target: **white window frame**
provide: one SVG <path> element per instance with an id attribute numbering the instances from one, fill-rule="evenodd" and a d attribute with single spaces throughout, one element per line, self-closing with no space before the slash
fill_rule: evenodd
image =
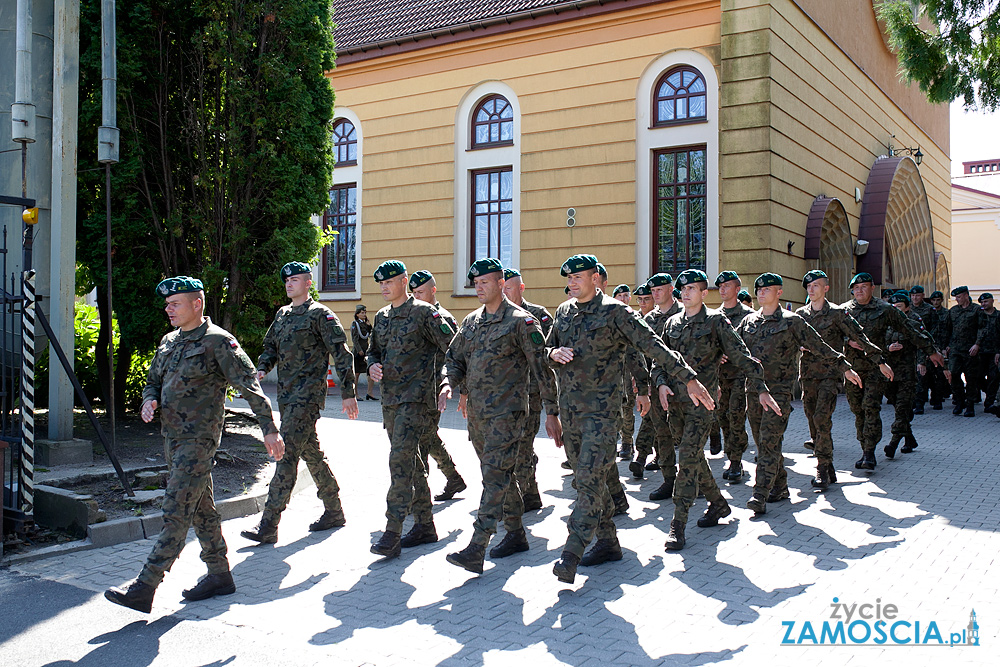
<path id="1" fill-rule="evenodd" d="M 362 224 L 363 192 L 363 133 L 359 117 L 348 108 L 335 108 L 333 124 L 342 119 L 351 122 L 355 128 L 357 139 L 357 159 L 355 165 L 334 167 L 332 186 L 354 183 L 356 188 L 355 245 L 356 252 L 354 285 L 354 291 L 319 291 L 320 299 L 324 301 L 355 301 L 361 299 Z M 319 263 L 313 268 L 313 280 L 315 285 L 322 286 L 322 278 L 324 255 L 321 251 Z M 322 228 L 323 222 L 323 213 L 313 217 L 314 224 Z"/>

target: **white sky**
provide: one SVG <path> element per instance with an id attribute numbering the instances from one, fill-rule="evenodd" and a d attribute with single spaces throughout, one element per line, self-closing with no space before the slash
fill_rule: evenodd
<path id="1" fill-rule="evenodd" d="M 962 162 L 967 161 L 1000 158 L 1000 113 L 987 114 L 981 112 L 965 113 L 960 101 L 951 104 L 951 143 L 952 175 L 962 174 Z"/>

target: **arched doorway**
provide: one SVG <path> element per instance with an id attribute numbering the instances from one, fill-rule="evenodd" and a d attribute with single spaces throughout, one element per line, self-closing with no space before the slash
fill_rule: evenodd
<path id="1" fill-rule="evenodd" d="M 942 252 L 935 252 L 935 277 L 933 286 L 931 291 L 938 290 L 942 291 L 945 295 L 945 302 L 947 302 L 950 290 L 950 272 L 947 260 Z"/>
<path id="2" fill-rule="evenodd" d="M 814 201 L 807 220 L 805 246 L 805 260 L 811 260 L 809 268 L 819 268 L 826 272 L 830 279 L 831 288 L 828 297 L 830 301 L 837 303 L 845 302 L 849 297 L 848 284 L 854 270 L 853 239 L 847 214 L 845 208 L 839 198 L 817 197 Z"/>
<path id="3" fill-rule="evenodd" d="M 858 269 L 872 274 L 876 284 L 908 287 L 917 284 L 934 284 L 936 271 L 932 224 L 927 197 L 916 163 L 910 157 L 880 157 L 873 166 L 866 185 L 859 228 L 859 238 L 869 242 L 868 252 L 859 259 Z"/>

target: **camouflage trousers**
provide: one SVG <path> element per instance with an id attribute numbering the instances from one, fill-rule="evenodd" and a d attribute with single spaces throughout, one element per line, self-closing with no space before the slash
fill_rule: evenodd
<path id="1" fill-rule="evenodd" d="M 803 409 L 807 418 L 810 435 L 814 444 L 814 452 L 819 463 L 832 463 L 833 450 L 832 431 L 832 419 L 836 407 L 839 388 L 843 385 L 839 378 L 824 378 L 820 379 L 801 379 Z"/>
<path id="2" fill-rule="evenodd" d="M 674 433 L 678 433 L 679 467 L 673 491 L 673 499 L 675 507 L 673 519 L 686 522 L 700 487 L 709 503 L 724 499 L 715 481 L 705 455 L 704 444 L 716 423 L 714 412 L 701 407 L 697 407 L 691 402 L 674 401 L 669 412 Z"/>
<path id="3" fill-rule="evenodd" d="M 647 416 L 652 416 L 652 423 L 654 430 L 654 441 L 659 465 L 665 483 L 676 479 L 676 462 L 675 443 L 677 439 L 669 420 L 669 414 L 663 410 L 656 393 L 654 391 L 651 396 L 651 406 Z"/>
<path id="4" fill-rule="evenodd" d="M 420 442 L 427 430 L 436 429 L 436 423 L 429 407 L 419 403 L 403 403 L 391 406 L 383 405 L 383 420 L 390 442 L 389 466 L 390 476 L 390 485 L 387 495 L 387 532 L 401 532 L 403 523 L 408 514 L 412 513 L 416 523 L 433 523 L 433 518 L 430 489 L 427 483 L 426 466 L 420 452 Z"/>
<path id="5" fill-rule="evenodd" d="M 299 459 L 304 460 L 316 485 L 317 493 L 327 511 L 338 512 L 342 510 L 339 494 L 339 486 L 321 449 L 316 430 L 316 423 L 320 416 L 319 405 L 279 405 L 281 417 L 281 434 L 285 444 L 284 457 L 277 463 L 274 476 L 271 481 L 262 519 L 276 526 L 287 505 L 297 478 Z"/>
<path id="6" fill-rule="evenodd" d="M 468 423 L 469 435 L 481 463 L 483 488 L 480 505 L 474 524 L 472 543 L 486 546 L 492 535 L 496 533 L 499 520 L 503 518 L 506 530 L 510 532 L 522 529 L 523 500 L 514 478 L 514 470 L 518 460 L 519 449 L 523 446 L 523 434 L 526 424 L 524 412 L 516 412 L 488 419 L 477 419 L 470 416 Z"/>
<path id="7" fill-rule="evenodd" d="M 889 431 L 894 435 L 906 436 L 912 433 L 911 425 L 913 418 L 913 406 L 916 394 L 916 373 L 914 369 L 915 360 L 911 359 L 898 364 L 888 362 L 894 370 L 894 380 L 886 384 L 895 388 L 894 408 L 895 412 L 894 420 Z M 904 368 L 908 368 L 910 372 L 900 372 Z M 901 370 L 896 370 L 899 365 Z"/>
<path id="8" fill-rule="evenodd" d="M 876 367 L 873 372 L 868 370 L 861 377 L 863 386 L 859 388 L 851 382 L 846 385 L 847 398 L 855 419 L 857 437 L 863 452 L 873 452 L 878 444 L 882 437 L 881 402 L 884 394 L 885 378 Z"/>
<path id="9" fill-rule="evenodd" d="M 197 439 L 183 440 L 165 439 L 165 449 L 168 454 L 169 476 L 162 504 L 163 525 L 155 544 L 138 578 L 142 582 L 153 587 L 157 587 L 185 546 L 188 530 L 193 526 L 201 547 L 201 559 L 206 563 L 209 573 L 218 574 L 228 572 L 227 547 L 221 531 L 221 517 L 214 504 L 212 477 L 213 460 L 218 443 L 213 440 Z"/>
<path id="10" fill-rule="evenodd" d="M 748 401 L 748 415 L 754 440 L 757 448 L 757 460 L 754 484 L 754 493 L 767 496 L 771 489 L 787 489 L 787 477 L 782 450 L 782 442 L 791 410 L 791 394 L 787 392 L 771 392 L 781 411 L 780 416 L 769 410 L 765 411 L 759 401 Z"/>
<path id="11" fill-rule="evenodd" d="M 433 458 L 442 474 L 449 479 L 457 475 L 456 467 L 453 460 L 445 448 L 444 444 L 439 435 L 438 430 L 441 414 L 436 408 L 427 408 L 432 412 L 433 428 L 426 431 L 421 439 L 420 446 L 421 456 L 426 468 L 428 463 L 428 457 Z"/>
<path id="12" fill-rule="evenodd" d="M 527 413 L 521 412 L 526 420 L 521 432 L 521 440 L 517 450 L 517 460 L 514 471 L 514 479 L 522 496 L 538 495 L 539 493 L 536 475 L 537 458 L 534 448 L 534 439 L 538 431 L 541 417 L 541 410 L 532 408 Z"/>
<path id="13" fill-rule="evenodd" d="M 653 424 L 653 418 L 648 412 L 647 415 L 642 417 L 638 433 L 635 438 L 636 460 L 644 461 L 654 451 L 655 445 L 655 430 Z"/>
<path id="14" fill-rule="evenodd" d="M 975 399 L 979 397 L 979 385 L 978 381 L 979 369 L 979 360 L 967 354 L 956 353 L 953 348 L 949 354 L 949 369 L 951 373 L 951 384 L 953 404 L 965 407 L 972 406 Z M 966 379 L 963 383 L 963 373 Z"/>
<path id="15" fill-rule="evenodd" d="M 627 398 L 623 403 L 621 410 L 622 424 L 620 429 L 623 448 L 631 448 L 633 445 L 633 435 L 635 431 L 635 396 L 629 387 L 626 393 Z"/>
<path id="16" fill-rule="evenodd" d="M 719 378 L 720 394 L 719 404 L 715 411 L 723 434 L 724 450 L 725 454 L 730 461 L 740 461 L 749 444 L 745 426 L 747 415 L 746 380 L 742 377 L 734 379 Z"/>
<path id="17" fill-rule="evenodd" d="M 563 440 L 568 458 L 573 468 L 577 491 L 577 498 L 567 523 L 569 536 L 564 550 L 582 557 L 587 546 L 596 537 L 600 539 L 616 539 L 616 529 L 612 519 L 614 512 L 608 482 L 613 468 L 616 474 L 616 447 L 619 425 L 619 417 L 603 417 L 592 414 L 568 415 L 564 412 L 561 416 L 563 428 Z"/>

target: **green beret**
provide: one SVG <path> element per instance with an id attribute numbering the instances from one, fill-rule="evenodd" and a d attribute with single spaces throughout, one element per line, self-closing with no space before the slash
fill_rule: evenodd
<path id="1" fill-rule="evenodd" d="M 727 270 L 728 271 L 722 271 L 718 276 L 715 281 L 715 286 L 717 287 L 721 285 L 722 283 L 734 280 L 741 283 L 740 278 L 736 272 Z"/>
<path id="2" fill-rule="evenodd" d="M 373 275 L 376 282 L 382 282 L 406 273 L 406 269 L 405 264 L 397 260 L 388 260 L 379 265 Z"/>
<path id="3" fill-rule="evenodd" d="M 602 263 L 598 263 L 596 266 L 599 275 L 601 275 L 606 281 L 608 278 L 608 274 L 606 268 Z"/>
<path id="4" fill-rule="evenodd" d="M 889 300 L 889 298 L 893 293 L 894 295 L 894 291 L 890 289 L 882 289 L 880 293 L 881 298 L 884 300 Z"/>
<path id="5" fill-rule="evenodd" d="M 615 288 L 613 292 L 613 296 L 617 296 L 619 294 L 628 292 L 629 294 L 631 291 L 630 286 L 626 284 L 620 284 Z"/>
<path id="6" fill-rule="evenodd" d="M 658 273 L 647 279 L 647 284 L 650 288 L 655 287 L 671 285 L 673 283 L 673 279 L 671 275 L 667 273 Z"/>
<path id="7" fill-rule="evenodd" d="M 201 280 L 187 276 L 179 276 L 163 280 L 156 286 L 156 292 L 163 298 L 182 293 L 188 293 L 202 291 L 204 287 Z"/>
<path id="8" fill-rule="evenodd" d="M 674 299 L 680 299 L 682 295 L 681 290 L 675 287 L 672 291 L 672 295 Z"/>
<path id="9" fill-rule="evenodd" d="M 968 287 L 963 285 L 955 288 L 951 290 L 951 296 L 955 297 L 959 294 L 964 293 L 968 294 Z"/>
<path id="10" fill-rule="evenodd" d="M 994 298 L 992 294 L 988 292 L 984 292 L 978 297 L 978 301 L 981 303 L 982 302 L 986 299 L 992 299 Z"/>
<path id="11" fill-rule="evenodd" d="M 943 292 L 939 291 L 933 291 L 928 299 L 932 300 L 938 298 L 942 299 L 945 297 L 944 296 Z"/>
<path id="12" fill-rule="evenodd" d="M 697 282 L 703 282 L 708 283 L 708 277 L 705 272 L 695 269 L 689 269 L 680 273 L 676 279 L 676 284 L 679 286 L 683 286 Z"/>
<path id="13" fill-rule="evenodd" d="M 485 258 L 474 261 L 469 269 L 467 276 L 471 282 L 474 278 L 496 272 L 503 273 L 503 268 L 501 262 L 495 258 Z"/>
<path id="14" fill-rule="evenodd" d="M 356 307 L 355 311 L 355 315 L 356 315 L 360 312 L 366 312 L 366 306 L 363 304 L 357 304 Z"/>
<path id="15" fill-rule="evenodd" d="M 823 277 L 828 279 L 828 275 L 824 271 L 816 269 L 817 270 L 811 270 L 804 275 L 802 282 L 803 287 L 805 287 L 812 282 Z"/>
<path id="16" fill-rule="evenodd" d="M 421 286 L 433 279 L 434 277 L 431 272 L 424 270 L 418 270 L 411 275 L 408 282 L 409 288 L 412 290 Z"/>
<path id="17" fill-rule="evenodd" d="M 279 272 L 280 276 L 283 281 L 288 278 L 294 275 L 305 274 L 311 274 L 312 271 L 310 265 L 300 262 L 289 262 L 284 265 Z"/>
<path id="18" fill-rule="evenodd" d="M 504 280 L 522 276 L 521 274 L 517 269 L 507 268 L 503 268 Z"/>
<path id="19" fill-rule="evenodd" d="M 893 293 L 889 296 L 889 302 L 894 304 L 902 302 L 908 305 L 911 303 L 910 297 L 908 292 L 904 290 L 900 290 Z"/>
<path id="20" fill-rule="evenodd" d="M 919 285 L 914 285 L 909 291 L 910 294 L 918 294 L 916 293 L 924 294 L 925 291 L 923 286 Z"/>
<path id="21" fill-rule="evenodd" d="M 742 302 L 750 304 L 752 303 L 752 297 L 748 291 L 744 289 L 741 289 L 737 296 L 737 299 Z"/>
<path id="22" fill-rule="evenodd" d="M 765 287 L 772 286 L 783 286 L 783 281 L 782 277 L 774 273 L 769 272 L 765 272 L 756 279 L 754 284 L 755 290 Z"/>
<path id="23" fill-rule="evenodd" d="M 651 291 L 648 284 L 644 283 L 637 286 L 633 293 L 634 295 L 639 296 L 651 296 Z"/>
<path id="24" fill-rule="evenodd" d="M 855 275 L 851 280 L 848 287 L 852 288 L 855 284 L 863 282 L 874 283 L 873 277 L 870 273 L 862 272 Z"/>
<path id="25" fill-rule="evenodd" d="M 560 272 L 561 276 L 568 276 L 569 274 L 591 269 L 596 269 L 599 263 L 597 259 L 594 255 L 586 254 L 577 254 L 568 258 L 561 267 Z"/>

